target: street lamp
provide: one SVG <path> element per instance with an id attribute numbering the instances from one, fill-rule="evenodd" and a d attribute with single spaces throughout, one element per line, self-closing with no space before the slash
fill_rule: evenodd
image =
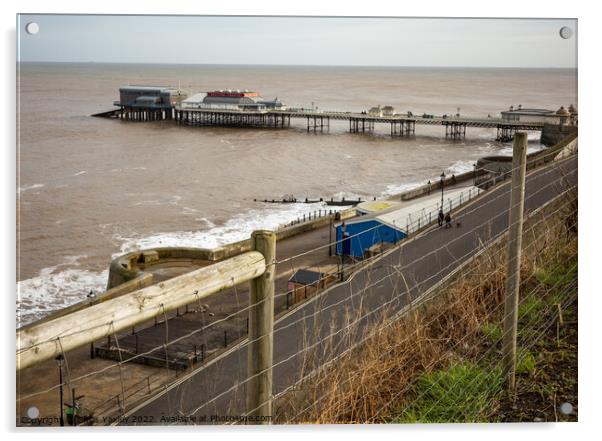
<path id="1" fill-rule="evenodd" d="M 440 174 L 441 182 L 441 212 L 443 212 L 444 196 L 444 184 L 445 174 L 443 171 L 441 175 Z"/>
<path id="2" fill-rule="evenodd" d="M 57 362 L 59 369 L 59 382 L 60 386 L 59 390 L 60 398 L 60 426 L 64 426 L 63 400 L 63 385 L 62 368 L 64 360 L 63 354 L 59 354 L 55 359 Z"/>

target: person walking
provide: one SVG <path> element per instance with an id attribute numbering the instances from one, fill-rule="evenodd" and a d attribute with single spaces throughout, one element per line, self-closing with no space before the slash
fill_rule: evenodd
<path id="1" fill-rule="evenodd" d="M 445 228 L 450 228 L 451 226 L 451 216 L 449 212 L 445 215 Z"/>
<path id="2" fill-rule="evenodd" d="M 444 219 L 444 215 L 442 210 L 440 210 L 438 214 L 438 225 L 440 228 L 443 224 Z"/>

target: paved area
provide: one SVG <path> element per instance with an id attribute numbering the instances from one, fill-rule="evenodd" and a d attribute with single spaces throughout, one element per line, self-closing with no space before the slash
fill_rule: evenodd
<path id="1" fill-rule="evenodd" d="M 506 231 L 508 222 L 509 187 L 507 183 L 485 194 L 482 198 L 454 214 L 454 222 L 460 222 L 462 226 L 451 229 L 433 229 L 404 244 L 358 273 L 348 282 L 334 287 L 277 320 L 274 333 L 274 394 L 280 392 L 306 374 L 308 366 L 318 366 L 334 357 L 358 339 L 358 333 L 376 320 L 380 320 L 385 307 L 388 314 L 394 313 L 419 296 L 473 255 L 481 242 Z M 247 376 L 247 349 L 244 340 L 221 356 L 184 376 L 150 400 L 141 405 L 121 421 L 122 424 L 177 424 L 224 423 L 226 418 L 244 414 L 245 380 Z M 577 158 L 573 157 L 561 163 L 530 173 L 527 179 L 525 215 L 541 206 L 563 191 L 567 182 L 571 185 L 577 185 Z M 360 318 L 351 332 L 335 332 L 348 326 L 350 311 Z"/>

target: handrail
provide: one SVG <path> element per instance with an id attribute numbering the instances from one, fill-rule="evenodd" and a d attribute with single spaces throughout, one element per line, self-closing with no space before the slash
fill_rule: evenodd
<path id="1" fill-rule="evenodd" d="M 260 276 L 265 272 L 268 264 L 261 253 L 253 250 L 226 260 L 124 295 L 29 328 L 17 330 L 16 370 L 18 371 L 60 355 L 67 351 L 103 338 L 210 295 Z"/>

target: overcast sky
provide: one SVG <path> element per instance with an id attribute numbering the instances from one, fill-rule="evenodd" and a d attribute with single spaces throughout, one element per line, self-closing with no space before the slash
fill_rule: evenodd
<path id="1" fill-rule="evenodd" d="M 68 62 L 118 62 L 141 63 L 334 65 L 516 67 L 576 67 L 576 20 L 462 19 L 328 18 L 145 16 L 102 16 L 20 15 L 18 21 L 19 59 L 23 61 Z M 23 30 L 29 22 L 39 23 L 39 34 L 29 35 Z M 562 39 L 558 31 L 564 26 L 570 27 L 575 33 L 570 39 Z"/>

